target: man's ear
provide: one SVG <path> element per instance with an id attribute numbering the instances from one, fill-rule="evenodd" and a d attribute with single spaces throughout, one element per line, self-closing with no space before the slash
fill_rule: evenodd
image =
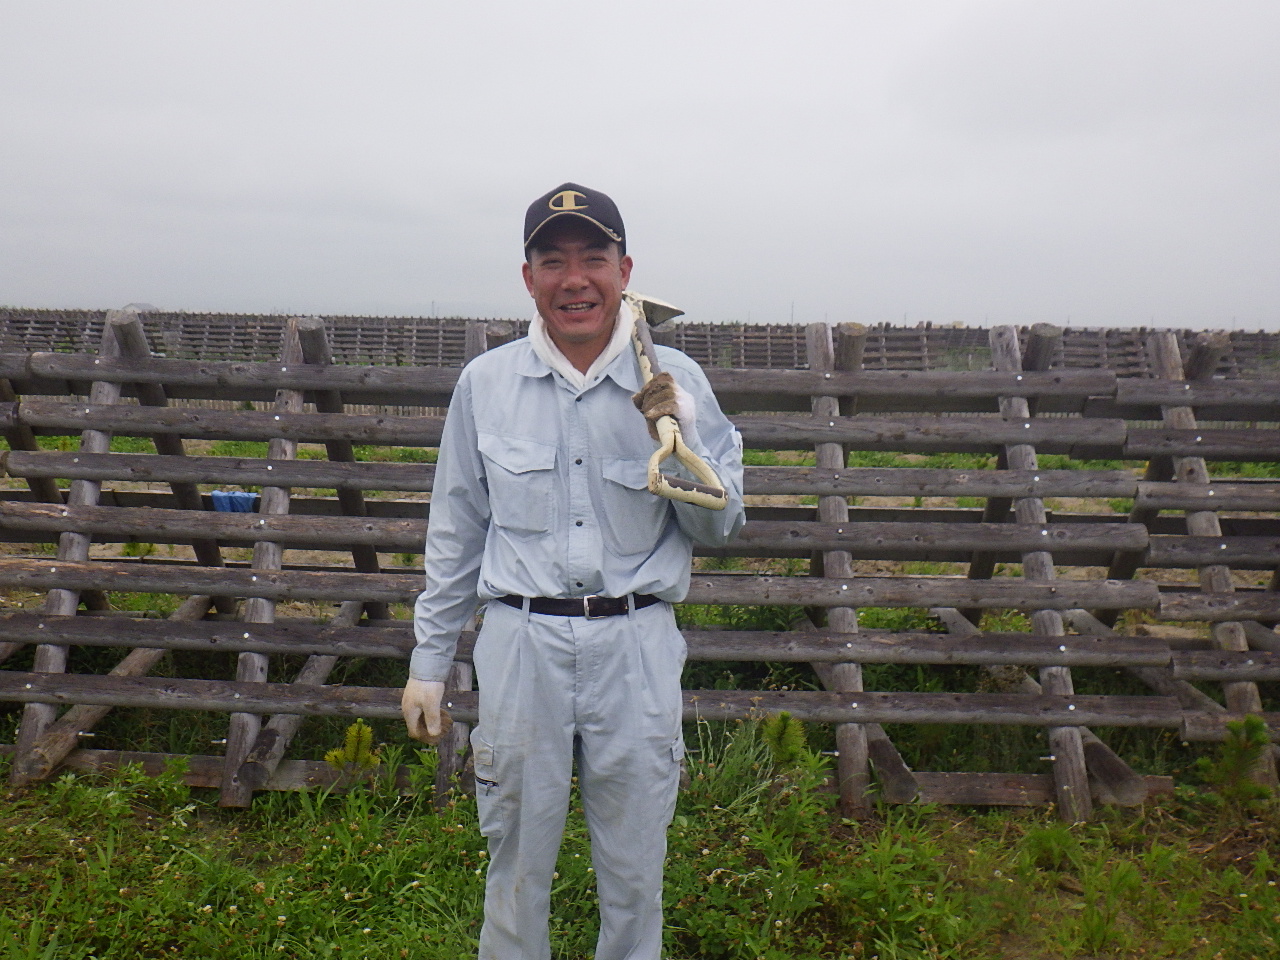
<path id="1" fill-rule="evenodd" d="M 522 275 L 528 292 L 533 295 L 533 270 L 531 264 L 526 260 L 522 265 Z"/>
<path id="2" fill-rule="evenodd" d="M 629 283 L 630 276 L 632 271 L 633 263 L 632 258 L 628 255 L 624 255 L 620 261 L 621 276 L 623 289 L 625 289 Z"/>

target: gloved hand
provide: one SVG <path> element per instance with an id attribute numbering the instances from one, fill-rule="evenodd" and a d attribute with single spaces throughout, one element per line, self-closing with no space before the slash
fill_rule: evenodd
<path id="1" fill-rule="evenodd" d="M 402 713 L 409 735 L 413 739 L 433 745 L 438 744 L 442 738 L 452 728 L 452 721 L 448 713 L 441 708 L 445 684 L 439 681 L 422 681 L 410 677 L 407 681 L 402 695 L 401 704 Z"/>
<path id="2" fill-rule="evenodd" d="M 678 421 L 683 435 L 691 434 L 696 427 L 696 407 L 694 399 L 674 379 L 670 373 L 664 372 L 655 376 L 637 393 L 632 396 L 633 403 L 646 419 L 649 433 L 655 441 L 659 440 L 655 424 L 662 416 L 672 416 Z"/>

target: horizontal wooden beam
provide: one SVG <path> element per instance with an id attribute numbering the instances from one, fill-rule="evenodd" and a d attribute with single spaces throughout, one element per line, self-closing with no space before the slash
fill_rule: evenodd
<path id="1" fill-rule="evenodd" d="M 1243 715 L 1224 712 L 1217 713 L 1188 713 L 1184 715 L 1181 738 L 1190 742 L 1220 742 L 1226 740 L 1229 732 L 1226 725 L 1230 722 L 1238 722 L 1244 719 Z M 1280 740 L 1280 713 L 1269 712 L 1258 715 L 1267 726 L 1273 744 Z"/>
<path id="2" fill-rule="evenodd" d="M 213 539 L 230 546 L 269 540 L 285 547 L 344 549 L 357 545 L 373 546 L 384 552 L 421 552 L 427 530 L 427 520 L 294 514 L 275 516 L 151 508 L 83 507 L 0 500 L 0 527 L 16 532 L 57 534 L 70 530 L 92 536 L 96 540 L 134 540 L 159 543 L 187 543 L 199 539 Z M 729 549 L 729 553 L 762 551 L 771 556 L 780 550 L 849 550 L 856 558 L 894 558 L 900 554 L 909 558 L 923 550 L 1066 551 L 1119 549 L 1142 550 L 1147 546 L 1147 530 L 1141 525 L 1121 523 L 1023 525 L 1010 523 L 916 523 L 904 522 L 828 523 L 776 521 L 749 521 Z"/>
<path id="3" fill-rule="evenodd" d="M 1006 577 L 974 582 L 962 577 L 898 576 L 845 578 L 768 577 L 700 574 L 693 577 L 685 602 L 701 604 L 787 604 L 807 606 L 1008 608 L 1026 610 L 1089 607 L 1095 609 L 1154 608 L 1160 601 L 1155 584 L 1131 581 L 1059 581 L 1040 584 Z M 412 602 L 423 587 L 420 574 L 370 574 L 342 571 L 266 571 L 237 568 L 203 568 L 195 565 L 92 561 L 79 563 L 0 557 L 0 585 L 31 590 L 120 588 L 128 591 L 301 600 Z"/>
<path id="4" fill-rule="evenodd" d="M 325 364 L 189 360 L 155 357 L 112 361 L 82 354 L 35 353 L 28 355 L 24 376 L 42 379 L 163 385 L 170 397 L 182 397 L 185 388 L 204 387 L 239 400 L 237 391 L 268 389 L 293 389 L 305 391 L 337 390 L 352 398 L 371 393 L 401 395 L 405 405 L 446 403 L 460 375 L 458 368 L 411 366 Z"/>
<path id="5" fill-rule="evenodd" d="M 1134 497 L 1138 489 L 1138 479 L 1129 471 L 1046 470 L 1028 471 L 985 469 L 949 469 L 918 467 L 882 468 L 849 468 L 833 471 L 810 466 L 749 467 L 744 470 L 744 493 L 758 495 L 807 494 L 857 496 L 992 497 Z"/>
<path id="6" fill-rule="evenodd" d="M 221 545 L 243 545 L 262 541 L 277 542 L 283 547 L 340 550 L 356 546 L 374 546 L 385 552 L 422 551 L 427 527 L 427 520 L 294 514 L 276 515 L 153 508 L 105 507 L 79 507 L 0 501 L 0 527 L 10 531 L 55 533 L 70 530 L 90 535 L 97 541 L 140 541 L 156 543 L 188 543 L 197 539 L 217 540 Z"/>
<path id="7" fill-rule="evenodd" d="M 1173 676 L 1180 679 L 1227 682 L 1232 681 L 1263 682 L 1280 680 L 1280 654 L 1261 651 L 1231 651 L 1208 650 L 1204 651 L 1180 651 L 1172 655 Z"/>
<path id="8" fill-rule="evenodd" d="M 188 407 L 138 407 L 25 399 L 11 412 L 15 422 L 29 427 L 37 432 L 77 434 L 89 423 L 96 429 L 122 436 L 174 435 L 191 439 L 260 441 L 275 438 L 318 443 L 340 439 L 359 444 L 417 446 L 437 446 L 443 426 L 443 417 L 398 417 L 380 414 L 279 413 L 238 410 L 227 411 Z"/>
<path id="9" fill-rule="evenodd" d="M 919 790 L 915 802 L 944 805 L 985 806 L 1036 806 L 1047 805 L 1056 801 L 1054 779 L 1051 774 L 1018 774 L 959 772 L 950 773 L 913 771 Z M 1172 777 L 1148 776 L 1141 778 L 1147 796 L 1158 794 L 1173 794 L 1174 784 Z"/>
<path id="10" fill-rule="evenodd" d="M 274 461 L 256 458 L 187 456 L 179 457 L 150 454 L 87 454 L 51 451 L 11 451 L 0 456 L 0 465 L 12 476 L 26 479 L 51 478 L 163 483 L 180 482 L 396 491 L 428 491 L 433 485 L 435 470 L 434 464 L 379 462 L 338 463 L 325 460 Z M 975 497 L 1135 497 L 1143 486 L 1130 471 L 951 469 L 927 468 L 850 468 L 833 472 L 809 466 L 747 466 L 744 471 L 744 492 L 753 495 L 800 495 Z"/>
<path id="11" fill-rule="evenodd" d="M 1035 583 L 1009 577 L 973 582 L 963 577 L 902 576 L 837 578 L 767 577 L 694 574 L 686 602 L 748 605 L 771 604 L 865 607 L 932 607 L 1036 609 L 1066 609 L 1089 606 L 1099 609 L 1154 608 L 1160 599 L 1155 584 L 1131 581 L 1083 581 L 1061 580 L 1049 583 Z"/>
<path id="12" fill-rule="evenodd" d="M 1174 456 L 1188 456 L 1201 457 L 1207 460 L 1221 460 L 1261 462 L 1280 460 L 1280 429 L 1198 429 L 1142 428 L 1129 428 L 1127 441 L 1122 450 L 1126 459 L 1147 459 Z"/>
<path id="13" fill-rule="evenodd" d="M 1216 419 L 1216 408 L 1250 405 L 1266 408 L 1280 408 L 1280 380 L 1242 379 L 1186 381 L 1174 381 L 1146 378 L 1117 378 L 1114 396 L 1117 404 L 1156 408 L 1157 416 L 1150 419 L 1158 419 L 1159 407 L 1168 405 L 1193 407 L 1206 419 Z"/>
<path id="14" fill-rule="evenodd" d="M 976 693 L 832 693 L 809 691 L 696 691 L 684 691 L 685 719 L 732 720 L 785 711 L 803 721 L 827 723 L 867 722 L 981 725 L 1181 727 L 1184 714 L 1175 699 L 1155 696 L 1065 696 Z M 0 701 L 32 702 L 228 712 L 399 718 L 401 689 L 353 686 L 309 686 L 300 684 L 9 672 L 0 672 Z M 455 719 L 473 723 L 477 718 L 477 693 L 453 692 L 446 695 L 446 705 Z"/>
<path id="15" fill-rule="evenodd" d="M 1139 482 L 1134 508 L 1142 510 L 1173 510 L 1194 511 L 1225 510 L 1255 512 L 1280 512 L 1280 481 L 1228 481 L 1200 484 L 1185 482 Z"/>
<path id="16" fill-rule="evenodd" d="M 692 661 L 841 662 L 942 664 L 1107 666 L 1169 666 L 1172 654 L 1166 641 L 1151 637 L 1042 636 L 1020 633 L 979 633 L 969 636 L 936 633 L 863 631 L 857 635 L 816 631 L 741 631 L 692 629 L 683 631 Z M 297 619 L 264 624 L 211 621 L 184 622 L 144 618 L 125 620 L 93 616 L 53 617 L 37 613 L 0 613 L 0 642 L 93 646 L 344 656 L 407 659 L 414 645 L 412 624 L 407 621 L 386 621 L 359 627 L 335 627 Z M 475 632 L 464 631 L 459 640 L 456 659 L 470 660 Z"/>
<path id="17" fill-rule="evenodd" d="M 40 478 L 82 479 L 139 483 L 194 483 L 251 486 L 269 485 L 294 487 L 423 492 L 433 488 L 435 464 L 369 461 L 337 462 L 326 460 L 302 460 L 290 461 L 240 457 L 170 456 L 154 454 L 92 454 L 46 451 L 8 451 L 0 464 L 9 475 L 25 479 Z"/>
<path id="18" fill-rule="evenodd" d="M 1054 801 L 1052 776 L 1048 774 L 1011 774 L 966 772 L 942 773 L 912 771 L 920 789 L 909 802 L 948 805 L 1019 806 L 1046 805 Z M 100 774 L 122 769 L 125 765 L 141 767 L 149 776 L 159 776 L 174 763 L 182 763 L 184 784 L 194 787 L 215 788 L 221 785 L 225 762 L 223 757 L 203 755 L 187 756 L 131 751 L 78 749 L 68 756 L 60 769 Z M 328 788 L 341 792 L 344 786 L 341 773 L 324 761 L 283 760 L 262 789 L 276 791 L 310 790 Z M 1148 776 L 1144 778 L 1148 795 L 1173 793 L 1173 780 L 1169 777 Z M 412 786 L 412 768 L 404 764 L 395 773 L 396 786 L 404 791 Z M 0 755 L 12 753 L 12 746 L 0 744 Z"/>
<path id="19" fill-rule="evenodd" d="M 1258 620 L 1273 622 L 1280 621 L 1280 593 L 1269 591 L 1244 592 L 1238 591 L 1231 594 L 1208 594 L 1185 592 L 1166 592 L 1161 595 L 1157 615 L 1160 620 L 1219 622 Z"/>
<path id="20" fill-rule="evenodd" d="M 1149 554 L 1140 565 L 1159 568 L 1190 569 L 1216 564 L 1222 564 L 1238 570 L 1273 570 L 1280 566 L 1280 537 L 1265 537 L 1243 536 L 1223 537 L 1159 535 L 1150 538 Z"/>
<path id="21" fill-rule="evenodd" d="M 770 449 L 805 449 L 819 443 L 839 443 L 856 450 L 913 452 L 920 453 L 955 452 L 995 453 L 1004 445 L 1017 443 L 1034 444 L 1040 452 L 1084 456 L 1120 456 L 1125 446 L 1127 427 L 1123 420 L 1044 419 L 1006 420 L 994 417 L 838 417 L 742 415 L 730 418 L 740 430 L 746 447 Z"/>
<path id="22" fill-rule="evenodd" d="M 9 367 L 10 377 L 72 381 L 157 384 L 167 386 L 172 396 L 181 396 L 183 387 L 218 388 L 224 395 L 269 384 L 273 389 L 295 389 L 304 391 L 339 390 L 356 401 L 368 392 L 400 394 L 406 404 L 449 396 L 458 378 L 458 368 L 412 366 L 285 364 L 271 362 L 211 361 L 157 358 L 112 361 L 80 354 L 32 353 L 21 368 Z M 1112 371 L 1093 369 L 1062 369 L 1049 372 L 1012 374 L 989 371 L 886 371 L 868 370 L 825 373 L 802 370 L 736 369 L 707 367 L 706 374 L 717 394 L 766 394 L 807 398 L 814 395 L 874 397 L 923 396 L 938 398 L 992 398 L 1013 393 L 1024 396 L 1085 398 L 1117 395 L 1117 379 Z"/>

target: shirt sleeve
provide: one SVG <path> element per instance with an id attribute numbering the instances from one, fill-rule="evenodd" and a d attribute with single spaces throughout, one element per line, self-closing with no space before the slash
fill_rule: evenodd
<path id="1" fill-rule="evenodd" d="M 489 499 L 482 458 L 479 453 L 471 400 L 471 381 L 465 370 L 454 392 L 445 420 L 432 492 L 424 554 L 425 588 L 416 600 L 414 615 L 415 646 L 410 659 L 410 677 L 421 680 L 445 680 L 453 662 L 459 633 L 478 607 L 477 587 L 490 517 Z"/>
<path id="2" fill-rule="evenodd" d="M 689 449 L 704 460 L 718 476 L 726 489 L 728 503 L 723 510 L 717 511 L 679 501 L 672 501 L 680 527 L 693 541 L 708 546 L 724 546 L 737 535 L 744 523 L 742 444 L 741 435 L 721 410 L 708 381 L 699 366 L 674 350 L 673 356 L 660 358 L 663 365 L 692 396 L 696 406 L 696 430 L 681 434 Z M 664 465 L 677 475 L 690 480 L 698 478 L 672 458 Z"/>

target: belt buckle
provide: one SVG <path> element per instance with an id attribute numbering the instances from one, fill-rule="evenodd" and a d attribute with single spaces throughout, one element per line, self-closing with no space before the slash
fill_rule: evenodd
<path id="1" fill-rule="evenodd" d="M 591 601 L 597 599 L 608 599 L 597 595 L 585 595 L 583 598 L 583 615 L 585 619 L 601 619 L 606 618 L 611 615 L 607 613 L 595 614 L 591 613 Z"/>

